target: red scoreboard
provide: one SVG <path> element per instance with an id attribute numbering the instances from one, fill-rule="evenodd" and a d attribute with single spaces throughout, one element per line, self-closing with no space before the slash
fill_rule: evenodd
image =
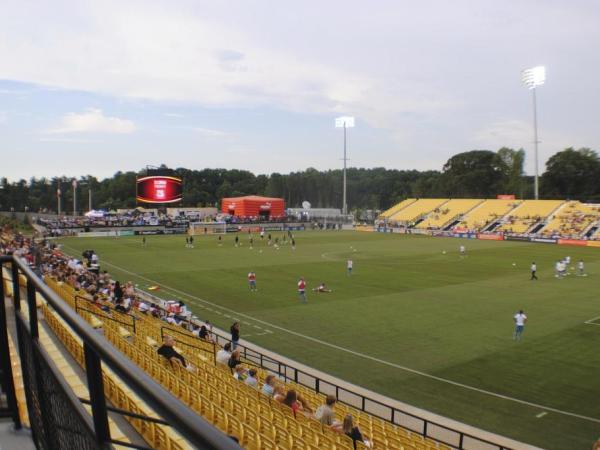
<path id="1" fill-rule="evenodd" d="M 166 203 L 174 203 L 182 200 L 182 178 L 171 176 L 145 176 L 137 179 L 136 186 L 136 200 L 141 203 L 151 203 L 155 204 Z"/>

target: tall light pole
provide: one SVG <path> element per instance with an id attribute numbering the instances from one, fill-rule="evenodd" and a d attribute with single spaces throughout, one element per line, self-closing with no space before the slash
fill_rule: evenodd
<path id="1" fill-rule="evenodd" d="M 546 71 L 544 66 L 536 66 L 522 71 L 522 80 L 525 86 L 529 88 L 532 92 L 533 106 L 533 117 L 534 139 L 535 176 L 534 181 L 534 195 L 536 200 L 539 199 L 539 189 L 538 146 L 537 114 L 536 87 L 544 84 L 546 77 Z"/>
<path id="2" fill-rule="evenodd" d="M 58 181 L 57 196 L 58 215 L 59 217 L 61 214 L 61 194 L 62 196 L 60 181 Z"/>
<path id="3" fill-rule="evenodd" d="M 336 128 L 343 128 L 344 132 L 344 138 L 343 161 L 344 164 L 343 169 L 343 198 L 342 213 L 345 217 L 347 214 L 347 184 L 346 180 L 347 158 L 347 128 L 351 128 L 355 126 L 355 121 L 354 117 L 348 116 L 344 116 L 336 118 L 335 123 Z"/>
<path id="4" fill-rule="evenodd" d="M 75 178 L 72 182 L 73 190 L 73 216 L 76 216 L 76 203 L 77 185 L 77 181 Z"/>

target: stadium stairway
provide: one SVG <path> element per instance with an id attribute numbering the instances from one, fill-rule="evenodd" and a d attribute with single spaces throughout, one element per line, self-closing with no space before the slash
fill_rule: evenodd
<path id="1" fill-rule="evenodd" d="M 474 208 L 463 216 L 459 226 L 470 230 L 474 230 L 478 231 L 483 230 L 488 226 L 492 225 L 494 221 L 499 220 L 520 204 L 522 201 L 516 200 L 488 199 Z"/>
<path id="2" fill-rule="evenodd" d="M 450 200 L 448 199 L 420 199 L 408 205 L 389 217 L 389 222 L 399 222 L 412 223 L 421 220 L 425 215 L 438 208 L 440 208 Z"/>
<path id="3" fill-rule="evenodd" d="M 417 199 L 412 198 L 408 198 L 398 203 L 380 214 L 379 219 L 384 219 L 382 220 L 388 219 L 395 214 L 404 208 L 417 201 Z"/>
<path id="4" fill-rule="evenodd" d="M 564 202 L 563 200 L 524 200 L 521 204 L 504 216 L 501 221 L 502 225 L 497 229 L 501 231 L 519 233 L 525 233 L 539 224 L 556 211 Z"/>
<path id="5" fill-rule="evenodd" d="M 559 234 L 566 237 L 583 237 L 600 219 L 600 209 L 597 207 L 583 204 L 578 201 L 567 201 L 556 210 L 549 218 L 544 227 L 541 231 L 543 235 L 548 236 Z"/>
<path id="6" fill-rule="evenodd" d="M 463 215 L 475 208 L 485 200 L 479 199 L 451 199 L 440 207 L 429 213 L 415 228 L 428 229 L 441 229 L 451 222 L 455 221 Z"/>
<path id="7" fill-rule="evenodd" d="M 354 449 L 351 439 L 324 426 L 312 418 L 298 413 L 295 417 L 290 408 L 272 400 L 253 388 L 235 379 L 228 367 L 216 366 L 213 355 L 216 350 L 212 343 L 202 342 L 186 330 L 142 314 L 137 315 L 135 326 L 122 325 L 128 321 L 127 316 L 112 310 L 108 314 L 101 311 L 84 310 L 79 306 L 78 313 L 90 323 L 101 329 L 108 340 L 135 363 L 192 409 L 226 433 L 238 437 L 242 446 L 251 450 L 266 449 Z M 352 414 L 364 434 L 370 437 L 375 449 L 430 450 L 449 450 L 446 446 L 339 402 L 336 406 L 336 418 L 341 421 L 346 414 Z M 166 360 L 157 354 L 156 348 L 166 332 L 176 338 L 177 348 L 196 369 L 192 372 L 169 364 Z M 325 396 L 304 386 L 288 381 L 285 385 L 285 389 L 295 389 L 314 409 L 324 402 Z M 75 309 L 75 291 L 69 286 L 47 278 L 47 283 Z M 266 370 L 255 367 L 258 371 L 258 379 L 262 384 L 267 374 Z M 254 367 L 250 361 L 244 361 L 247 368 Z M 356 448 L 367 448 L 359 443 Z"/>

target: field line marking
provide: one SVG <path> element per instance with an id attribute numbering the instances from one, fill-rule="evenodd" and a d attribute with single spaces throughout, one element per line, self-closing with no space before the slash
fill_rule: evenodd
<path id="1" fill-rule="evenodd" d="M 547 416 L 547 412 L 543 411 L 545 412 L 542 412 L 536 415 L 536 418 L 541 418 L 545 416 L 546 414 Z"/>
<path id="2" fill-rule="evenodd" d="M 309 336 L 294 331 L 230 309 L 192 295 L 178 289 L 170 287 L 156 281 L 103 260 L 105 264 L 115 267 L 121 271 L 153 283 L 158 284 L 167 289 L 179 293 L 188 297 L 220 308 L 278 330 L 328 347 L 391 367 L 438 381 L 497 398 L 564 415 L 573 417 L 600 424 L 600 419 L 590 417 L 538 404 L 482 389 L 413 369 L 372 356 L 368 355 L 349 349 Z"/>
<path id="3" fill-rule="evenodd" d="M 595 323 L 596 320 L 600 319 L 600 316 L 598 316 L 584 322 L 584 324 L 599 325 L 600 327 L 600 323 Z"/>

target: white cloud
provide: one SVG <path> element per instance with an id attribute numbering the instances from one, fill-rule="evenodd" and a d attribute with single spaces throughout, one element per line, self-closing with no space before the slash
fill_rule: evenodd
<path id="1" fill-rule="evenodd" d="M 251 31 L 227 22 L 224 16 L 197 13 L 159 3 L 113 2 L 109 0 L 63 8 L 69 13 L 65 23 L 48 21 L 43 8 L 32 17 L 29 11 L 25 16 L 32 27 L 39 20 L 34 41 L 29 33 L 11 25 L 20 21 L 7 19 L 24 14 L 17 6 L 5 20 L 0 19 L 0 54 L 6 55 L 0 60 L 0 72 L 6 78 L 69 89 L 106 93 L 111 95 L 164 101 L 189 102 L 210 106 L 257 107 L 267 106 L 302 113 L 335 114 L 349 112 L 376 127 L 395 127 L 399 114 L 443 108 L 455 101 L 427 83 L 411 82 L 398 83 L 396 72 L 381 74 L 365 65 L 357 64 L 351 70 L 334 63 L 327 54 L 302 55 L 286 50 L 274 42 L 267 45 Z M 75 71 L 69 62 L 78 62 Z"/>
<path id="2" fill-rule="evenodd" d="M 192 129 L 198 134 L 203 137 L 210 138 L 220 138 L 229 137 L 232 135 L 229 133 L 224 131 L 213 129 L 198 127 L 193 127 Z"/>
<path id="3" fill-rule="evenodd" d="M 134 132 L 136 128 L 132 121 L 115 117 L 105 116 L 100 109 L 89 108 L 85 112 L 79 113 L 70 112 L 63 116 L 58 126 L 49 130 L 48 133 L 56 134 L 79 133 L 98 133 L 121 134 L 128 134 Z"/>
<path id="4" fill-rule="evenodd" d="M 100 142 L 97 140 L 85 139 L 73 138 L 51 137 L 43 137 L 38 139 L 39 142 L 48 142 L 71 143 L 75 143 L 79 144 L 84 143 L 91 143 Z"/>

